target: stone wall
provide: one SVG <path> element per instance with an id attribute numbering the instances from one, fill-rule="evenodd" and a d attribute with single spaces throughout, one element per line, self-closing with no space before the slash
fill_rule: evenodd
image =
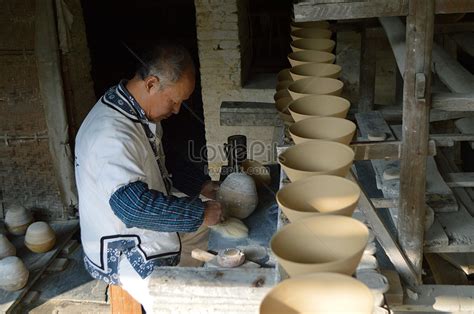
<path id="1" fill-rule="evenodd" d="M 245 12 L 238 9 L 245 10 L 245 1 L 241 2 L 237 0 L 195 0 L 198 44 L 203 101 L 210 169 L 214 171 L 225 161 L 224 156 L 220 153 L 215 154 L 216 151 L 222 151 L 222 143 L 226 142 L 228 136 L 236 134 L 242 134 L 247 136 L 249 146 L 256 141 L 260 141 L 267 145 L 271 145 L 274 127 L 242 127 L 220 126 L 220 106 L 223 101 L 273 102 L 274 89 L 242 89 L 242 66 L 241 57 L 248 49 L 244 27 L 239 35 L 239 25 L 245 25 Z M 270 162 L 268 154 L 255 158 L 263 162 Z M 241 39 L 245 48 L 241 49 Z M 215 178 L 214 172 L 210 174 Z"/>

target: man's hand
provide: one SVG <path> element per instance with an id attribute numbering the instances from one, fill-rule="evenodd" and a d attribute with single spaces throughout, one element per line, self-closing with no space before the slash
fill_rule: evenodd
<path id="1" fill-rule="evenodd" d="M 207 201 L 206 203 L 205 201 L 204 219 L 203 224 L 207 226 L 211 226 L 220 223 L 223 219 L 223 211 L 221 203 L 217 201 Z"/>
<path id="2" fill-rule="evenodd" d="M 220 184 L 219 182 L 215 181 L 206 181 L 203 185 L 200 194 L 210 199 L 216 199 L 216 195 L 218 190 L 219 190 Z"/>

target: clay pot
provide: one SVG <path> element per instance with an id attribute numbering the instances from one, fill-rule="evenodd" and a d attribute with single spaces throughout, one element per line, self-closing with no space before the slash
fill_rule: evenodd
<path id="1" fill-rule="evenodd" d="M 370 289 L 361 282 L 349 276 L 333 273 L 323 272 L 294 277 L 283 281 L 273 288 L 264 298 L 260 306 L 260 314 L 289 313 L 310 313 L 314 314 L 347 313 L 372 314 L 374 300 Z"/>
<path id="2" fill-rule="evenodd" d="M 288 109 L 293 118 L 296 122 L 313 117 L 322 117 L 326 116 L 344 118 L 346 117 L 350 107 L 350 102 L 347 100 L 341 97 L 330 95 L 312 95 L 300 98 L 292 102 Z"/>
<path id="3" fill-rule="evenodd" d="M 10 256 L 4 258 L 0 260 L 0 278 L 2 278 L 0 281 L 0 288 L 9 291 L 14 291 L 22 289 L 26 284 L 28 280 L 29 272 L 22 261 L 22 260 L 15 256 Z"/>
<path id="4" fill-rule="evenodd" d="M 217 199 L 223 203 L 226 216 L 230 216 L 243 219 L 249 216 L 256 208 L 258 200 L 256 185 L 252 177 L 244 173 L 231 173 L 222 183 L 217 193 Z"/>
<path id="5" fill-rule="evenodd" d="M 288 184 L 278 191 L 276 197 L 279 206 L 291 222 L 317 215 L 341 215 L 351 217 L 358 203 L 360 195 L 360 189 L 358 185 L 347 179 L 336 176 L 326 175 L 318 175 L 299 180 Z"/>
<path id="6" fill-rule="evenodd" d="M 293 52 L 288 54 L 288 59 L 292 67 L 303 64 L 310 63 L 334 63 L 335 59 L 335 55 L 331 53 L 322 51 L 317 51 L 306 50 L 302 51 Z"/>
<path id="7" fill-rule="evenodd" d="M 285 122 L 292 124 L 294 123 L 294 120 L 290 114 L 288 110 L 289 104 L 293 101 L 291 97 L 284 97 L 279 99 L 274 103 L 278 112 L 280 119 L 281 119 Z"/>
<path id="8" fill-rule="evenodd" d="M 343 216 L 329 215 L 321 215 L 298 220 L 281 228 L 272 238 L 270 245 L 272 251 L 276 257 L 279 264 L 283 267 L 290 277 L 317 272 L 333 272 L 351 275 L 355 272 L 357 266 L 361 258 L 368 239 L 368 228 L 362 223 L 352 218 Z"/>
<path id="9" fill-rule="evenodd" d="M 289 148 L 278 156 L 278 160 L 287 175 L 292 182 L 308 177 L 316 175 L 321 175 L 325 174 L 345 177 L 349 171 L 355 154 L 349 146 L 339 143 L 320 140 L 314 140 L 294 145 Z"/>
<path id="10" fill-rule="evenodd" d="M 276 101 L 282 98 L 286 97 L 290 97 L 290 95 L 288 89 L 284 89 L 280 90 L 274 94 L 274 100 Z"/>
<path id="11" fill-rule="evenodd" d="M 316 117 L 303 120 L 293 124 L 288 130 L 295 144 L 317 139 L 332 141 L 344 144 L 349 145 L 353 138 L 356 130 L 356 126 L 352 121 L 345 119 L 333 117 Z"/>
<path id="12" fill-rule="evenodd" d="M 290 24 L 291 31 L 300 29 L 309 28 L 315 28 L 328 29 L 330 26 L 329 22 L 325 21 L 316 21 L 300 22 L 296 22 L 292 21 Z"/>
<path id="13" fill-rule="evenodd" d="M 291 97 L 295 100 L 302 97 L 310 95 L 331 95 L 340 96 L 344 83 L 340 80 L 329 78 L 312 77 L 310 78 L 305 78 L 292 83 L 288 88 Z"/>
<path id="14" fill-rule="evenodd" d="M 290 69 L 288 68 L 280 71 L 277 75 L 277 80 L 278 82 L 283 81 L 292 80 L 292 78 L 290 74 Z"/>
<path id="15" fill-rule="evenodd" d="M 32 224 L 28 227 L 25 237 L 25 244 L 32 252 L 39 253 L 47 252 L 53 248 L 56 242 L 56 237 L 54 232 L 52 228 L 45 222 L 40 221 Z"/>
<path id="16" fill-rule="evenodd" d="M 292 30 L 290 34 L 293 41 L 297 40 L 298 39 L 311 39 L 320 38 L 327 39 L 331 37 L 332 33 L 331 31 L 327 29 L 315 28 L 301 28 L 303 29 Z"/>
<path id="17" fill-rule="evenodd" d="M 1 234 L 0 235 L 0 259 L 4 258 L 8 256 L 12 256 L 16 255 L 16 250 L 15 246 L 11 243 L 5 235 Z"/>
<path id="18" fill-rule="evenodd" d="M 328 39 L 319 38 L 315 39 L 299 39 L 291 42 L 290 46 L 293 52 L 304 50 L 310 50 L 319 51 L 332 52 L 335 46 L 335 41 Z"/>
<path id="19" fill-rule="evenodd" d="M 12 205 L 9 209 L 8 207 L 5 217 L 5 224 L 9 232 L 14 235 L 21 235 L 25 234 L 27 227 L 33 222 L 33 218 L 30 212 L 22 206 L 18 205 Z"/>
<path id="20" fill-rule="evenodd" d="M 257 188 L 268 187 L 271 183 L 271 178 L 269 170 L 263 165 L 257 161 L 249 159 L 246 160 L 242 162 L 242 168 L 245 173 L 253 178 L 256 184 Z"/>
<path id="21" fill-rule="evenodd" d="M 293 67 L 290 71 L 290 75 L 292 76 L 292 80 L 295 81 L 306 78 L 313 77 L 321 77 L 334 78 L 338 78 L 342 70 L 341 66 L 335 64 L 327 63 L 308 63 Z"/>
<path id="22" fill-rule="evenodd" d="M 289 85 L 293 83 L 293 80 L 287 80 L 283 81 L 279 81 L 276 85 L 276 90 L 277 92 L 284 89 L 287 89 Z"/>

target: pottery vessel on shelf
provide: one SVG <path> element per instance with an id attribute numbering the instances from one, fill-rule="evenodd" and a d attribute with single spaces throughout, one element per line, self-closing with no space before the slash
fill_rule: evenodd
<path id="1" fill-rule="evenodd" d="M 341 66 L 335 64 L 329 63 L 308 63 L 293 67 L 290 71 L 290 75 L 292 76 L 292 80 L 295 81 L 311 77 L 318 77 L 337 78 L 340 76 L 341 70 Z"/>
<path id="2" fill-rule="evenodd" d="M 290 277 L 318 272 L 334 272 L 348 275 L 352 275 L 355 271 L 367 243 L 368 237 L 368 229 L 366 225 L 350 217 L 331 215 L 320 215 L 298 220 L 281 228 L 272 238 L 270 245 L 272 251 L 276 257 L 279 264 L 283 267 Z"/>
<path id="3" fill-rule="evenodd" d="M 327 29 L 315 28 L 301 28 L 303 29 L 299 29 L 292 31 L 291 32 L 291 37 L 293 41 L 299 39 L 310 39 L 321 38 L 328 39 L 331 37 L 332 33 L 331 31 Z"/>
<path id="4" fill-rule="evenodd" d="M 368 287 L 361 282 L 349 276 L 335 273 L 322 272 L 302 276 L 298 276 L 282 281 L 269 292 L 264 298 L 260 306 L 260 314 L 289 313 L 303 313 L 322 314 L 345 313 L 372 314 L 373 310 L 373 306 L 374 302 L 372 293 Z"/>
<path id="5" fill-rule="evenodd" d="M 15 246 L 11 243 L 5 235 L 1 234 L 0 235 L 0 259 L 4 258 L 8 256 L 12 256 L 16 255 L 16 250 Z"/>
<path id="6" fill-rule="evenodd" d="M 9 209 L 8 207 L 5 217 L 5 224 L 9 232 L 14 235 L 21 235 L 25 234 L 27 227 L 33 222 L 33 218 L 30 212 L 22 206 L 18 205 L 12 205 Z"/>
<path id="7" fill-rule="evenodd" d="M 274 103 L 278 112 L 279 117 L 285 122 L 292 124 L 294 123 L 294 120 L 288 110 L 289 104 L 293 101 L 291 97 L 284 97 L 279 99 Z"/>
<path id="8" fill-rule="evenodd" d="M 349 145 L 353 138 L 356 131 L 356 125 L 352 121 L 345 119 L 333 117 L 315 117 L 302 120 L 293 124 L 289 129 L 293 141 L 297 144 L 316 139 L 332 141 L 344 144 Z"/>
<path id="9" fill-rule="evenodd" d="M 335 60 L 335 55 L 331 53 L 322 51 L 315 51 L 305 50 L 303 51 L 292 52 L 288 54 L 288 59 L 292 67 L 303 64 L 310 63 L 333 63 Z"/>
<path id="10" fill-rule="evenodd" d="M 335 41 L 329 39 L 317 38 L 315 39 L 299 39 L 291 42 L 290 46 L 293 52 L 304 50 L 310 50 L 319 51 L 332 52 L 335 46 Z"/>
<path id="11" fill-rule="evenodd" d="M 355 155 L 353 150 L 348 146 L 340 143 L 320 140 L 314 140 L 294 145 L 287 149 L 278 156 L 278 161 L 287 175 L 289 179 L 293 182 L 310 176 L 327 174 L 345 177 L 349 171 Z"/>
<path id="12" fill-rule="evenodd" d="M 230 216 L 243 219 L 249 216 L 256 208 L 258 200 L 256 185 L 252 177 L 244 173 L 231 173 L 222 183 L 217 193 L 217 199 L 223 203 L 226 216 Z"/>
<path id="13" fill-rule="evenodd" d="M 278 82 L 283 81 L 292 80 L 292 78 L 290 74 L 290 70 L 291 69 L 287 68 L 282 70 L 277 74 L 277 80 Z"/>
<path id="14" fill-rule="evenodd" d="M 52 228 L 45 222 L 40 221 L 32 224 L 28 227 L 25 237 L 25 245 L 32 251 L 36 253 L 41 253 L 46 252 L 52 249 L 56 242 L 56 236 Z"/>
<path id="15" fill-rule="evenodd" d="M 15 256 L 10 256 L 4 258 L 0 260 L 0 288 L 9 291 L 14 291 L 22 289 L 26 284 L 28 280 L 29 272 L 22 261 L 22 260 Z"/>
<path id="16" fill-rule="evenodd" d="M 306 28 L 315 28 L 328 29 L 330 26 L 329 22 L 325 21 L 316 21 L 298 22 L 292 21 L 290 24 L 291 31 Z"/>
<path id="17" fill-rule="evenodd" d="M 288 108 L 289 111 L 293 118 L 296 122 L 313 117 L 326 117 L 324 116 L 345 118 L 350 108 L 350 102 L 344 98 L 338 96 L 328 95 L 313 95 L 300 98 L 292 102 Z"/>
<path id="18" fill-rule="evenodd" d="M 274 100 L 276 101 L 282 98 L 286 97 L 290 97 L 290 95 L 288 89 L 283 89 L 279 91 L 274 94 Z"/>
<path id="19" fill-rule="evenodd" d="M 314 77 L 299 80 L 289 85 L 288 90 L 291 97 L 295 100 L 302 97 L 310 95 L 332 95 L 339 96 L 341 95 L 344 84 L 342 81 L 335 79 L 330 78 Z"/>
<path id="20" fill-rule="evenodd" d="M 293 83 L 293 80 L 286 80 L 284 81 L 280 81 L 276 84 L 276 88 L 275 88 L 277 92 L 284 89 L 287 89 L 289 85 Z"/>
<path id="21" fill-rule="evenodd" d="M 254 160 L 248 159 L 244 161 L 243 160 L 242 167 L 244 172 L 253 178 L 256 184 L 257 188 L 268 187 L 271 183 L 271 178 L 269 170 L 263 165 L 259 162 Z"/>
<path id="22" fill-rule="evenodd" d="M 291 222 L 317 215 L 341 215 L 351 217 L 358 203 L 360 196 L 360 189 L 358 185 L 348 179 L 330 175 L 318 175 L 299 180 L 288 184 L 278 191 L 276 197 L 279 206 Z"/>

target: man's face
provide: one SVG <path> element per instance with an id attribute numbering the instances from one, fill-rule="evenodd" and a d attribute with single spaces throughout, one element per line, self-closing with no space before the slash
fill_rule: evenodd
<path id="1" fill-rule="evenodd" d="M 150 95 L 149 99 L 150 103 L 149 110 L 147 113 L 147 118 L 154 122 L 158 122 L 169 117 L 173 114 L 178 114 L 182 103 L 190 97 L 193 92 L 195 85 L 195 81 L 194 76 L 190 73 L 184 73 L 180 79 L 175 83 L 160 89 L 158 80 L 156 84 L 150 91 Z"/>

